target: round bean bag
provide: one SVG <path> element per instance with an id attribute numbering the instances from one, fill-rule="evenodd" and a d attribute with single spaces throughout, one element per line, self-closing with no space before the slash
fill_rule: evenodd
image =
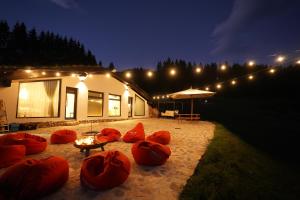
<path id="1" fill-rule="evenodd" d="M 161 144 L 150 141 L 140 141 L 134 144 L 133 143 L 132 149 L 131 149 L 133 157 L 136 163 L 140 165 L 153 166 L 161 165 L 165 163 L 169 157 L 171 153 L 171 151 L 169 147 Z"/>
<path id="2" fill-rule="evenodd" d="M 162 144 L 164 144 L 165 145 L 170 143 L 171 135 L 170 137 L 170 132 L 168 131 L 159 131 L 155 132 L 147 137 L 146 139 L 150 141 L 156 142 Z"/>
<path id="3" fill-rule="evenodd" d="M 50 142 L 53 144 L 64 144 L 68 143 L 73 142 L 77 139 L 77 135 L 76 131 L 70 130 L 64 129 L 66 130 L 59 130 L 52 133 L 50 138 Z"/>
<path id="4" fill-rule="evenodd" d="M 130 166 L 131 168 L 130 162 L 127 156 L 122 153 L 118 151 L 106 151 L 90 156 L 83 161 L 81 169 L 80 178 L 82 185 L 88 188 L 95 190 L 103 190 L 112 188 L 120 185 L 125 182 L 128 177 L 130 173 Z"/>
<path id="5" fill-rule="evenodd" d="M 97 134 L 96 137 L 98 141 L 103 142 L 111 142 L 118 141 L 120 139 L 121 135 L 121 134 L 118 130 L 111 128 L 105 128 L 101 130 L 100 134 Z"/>
<path id="6" fill-rule="evenodd" d="M 145 140 L 145 138 L 144 127 L 142 123 L 138 123 L 135 127 L 127 132 L 123 137 L 123 141 L 129 143 L 133 143 L 141 140 Z"/>
<path id="7" fill-rule="evenodd" d="M 4 196 L 6 200 L 7 199 L 36 199 L 46 195 L 58 189 L 63 186 L 68 179 L 69 175 L 69 167 L 68 163 L 64 158 L 53 156 L 44 159 L 38 160 L 32 159 L 28 159 L 18 163 L 8 168 L 6 172 L 0 177 L 0 196 Z"/>
<path id="8" fill-rule="evenodd" d="M 47 145 L 47 140 L 44 138 L 39 136 L 26 133 L 16 133 L 14 134 L 9 134 L 5 136 L 2 136 L 5 138 L 0 139 L 0 144 L 7 145 L 24 145 L 26 148 L 26 155 L 39 153 L 44 151 L 46 149 Z"/>
<path id="9" fill-rule="evenodd" d="M 26 149 L 24 145 L 0 145 L 0 168 L 2 168 L 7 167 L 16 163 L 20 161 L 25 157 L 25 153 Z"/>

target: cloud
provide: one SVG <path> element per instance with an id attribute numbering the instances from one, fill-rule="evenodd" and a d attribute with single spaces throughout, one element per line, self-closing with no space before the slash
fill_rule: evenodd
<path id="1" fill-rule="evenodd" d="M 234 51 L 240 53 L 245 49 L 245 35 L 249 34 L 251 27 L 261 20 L 274 16 L 279 13 L 281 13 L 292 5 L 296 0 L 288 0 L 290 1 L 282 0 L 235 0 L 233 6 L 232 10 L 228 18 L 220 24 L 216 26 L 212 34 L 215 43 L 215 47 L 212 52 L 214 54 L 222 54 L 226 52 L 232 52 Z"/>
<path id="2" fill-rule="evenodd" d="M 53 3 L 54 3 L 59 6 L 65 9 L 71 9 L 78 8 L 78 3 L 74 0 L 49 0 Z"/>

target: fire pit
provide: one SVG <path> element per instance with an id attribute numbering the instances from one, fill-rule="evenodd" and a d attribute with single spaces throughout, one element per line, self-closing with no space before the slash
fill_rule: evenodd
<path id="1" fill-rule="evenodd" d="M 86 137 L 81 139 L 77 139 L 74 144 L 75 147 L 80 149 L 80 152 L 85 152 L 85 156 L 88 156 L 91 148 L 92 149 L 101 148 L 102 151 L 104 151 L 104 146 L 109 142 L 100 142 L 96 140 L 95 139 L 94 137 L 90 136 L 91 137 Z"/>

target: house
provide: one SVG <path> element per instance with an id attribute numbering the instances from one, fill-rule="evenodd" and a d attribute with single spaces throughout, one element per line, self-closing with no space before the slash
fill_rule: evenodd
<path id="1" fill-rule="evenodd" d="M 108 73 L 103 70 L 99 70 L 95 71 L 94 68 L 90 69 L 86 67 L 84 73 L 77 68 L 77 73 L 73 68 L 64 69 L 64 71 L 44 68 L 29 69 L 16 69 L 6 74 L 10 81 L 7 80 L 2 69 L 2 86 L 0 83 L 0 98 L 4 101 L 6 109 L 8 123 L 21 123 L 36 122 L 40 123 L 51 122 L 68 122 L 72 121 L 81 122 L 109 120 L 119 120 L 133 118 L 147 118 L 149 114 L 148 96 L 144 91 L 137 87 L 128 83 L 114 73 Z"/>

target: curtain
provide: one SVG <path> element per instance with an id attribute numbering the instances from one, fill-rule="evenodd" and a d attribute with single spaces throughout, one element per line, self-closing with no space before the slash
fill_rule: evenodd
<path id="1" fill-rule="evenodd" d="M 52 80 L 48 81 L 44 81 L 44 85 L 45 91 L 49 99 L 48 106 L 48 112 L 49 116 L 54 116 L 54 101 L 55 93 L 58 83 L 58 81 L 56 80 Z"/>

